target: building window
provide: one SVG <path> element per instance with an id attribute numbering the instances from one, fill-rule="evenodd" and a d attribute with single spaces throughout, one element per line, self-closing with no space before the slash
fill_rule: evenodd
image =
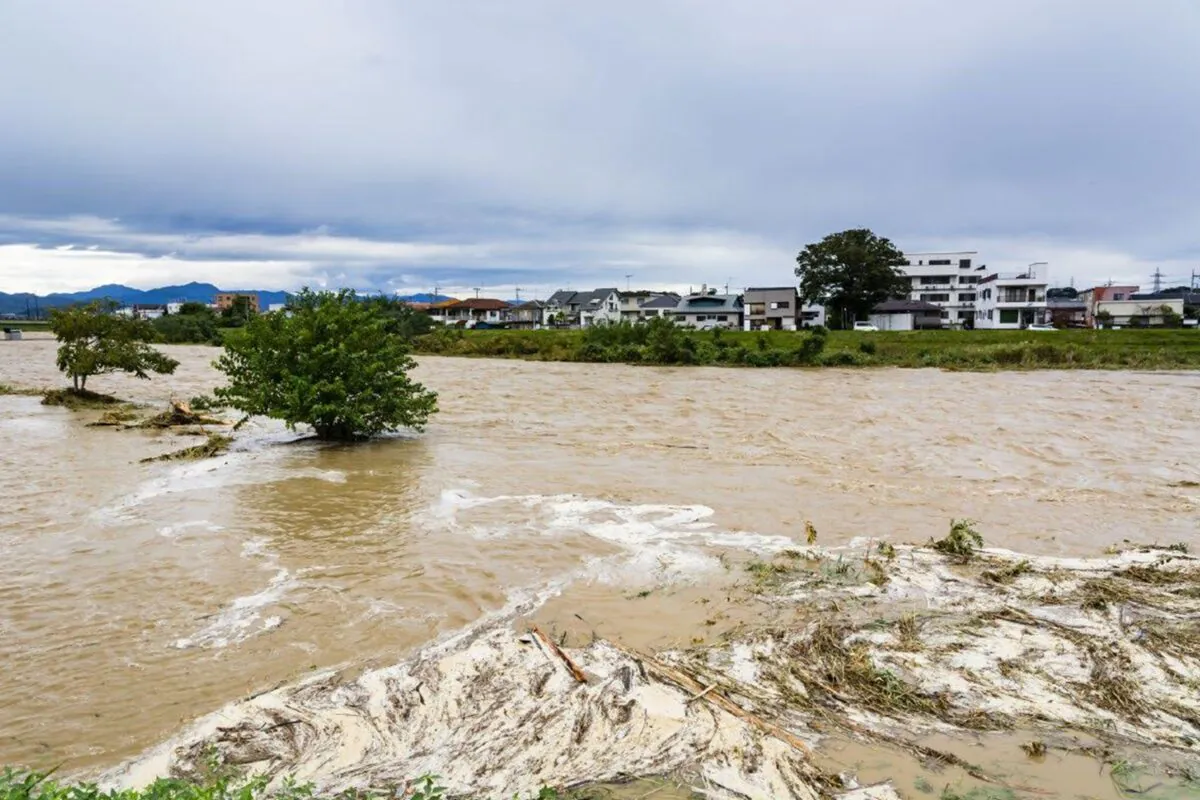
<path id="1" fill-rule="evenodd" d="M 959 269 L 970 269 L 972 265 L 972 260 L 968 258 L 966 259 L 959 259 Z"/>
<path id="2" fill-rule="evenodd" d="M 972 316 L 972 312 L 960 310 L 957 315 L 957 318 L 961 320 L 970 319 Z"/>
<path id="3" fill-rule="evenodd" d="M 719 315 L 716 317 L 716 321 L 720 322 L 724 322 L 728 321 L 728 316 L 726 315 Z"/>
<path id="4" fill-rule="evenodd" d="M 958 298 L 959 302 L 974 302 L 976 299 L 976 293 L 959 293 Z"/>
<path id="5" fill-rule="evenodd" d="M 978 284 L 979 280 L 979 276 L 960 276 L 959 279 L 960 284 L 968 284 L 973 285 Z"/>
<path id="6" fill-rule="evenodd" d="M 1124 293 L 1115 293 L 1113 297 L 1113 301 L 1122 301 L 1126 298 Z"/>
<path id="7" fill-rule="evenodd" d="M 1019 312 L 1015 309 L 1002 309 L 1000 312 L 1000 324 L 1016 324 L 1019 320 Z"/>
<path id="8" fill-rule="evenodd" d="M 706 320 L 706 317 L 703 315 L 698 315 L 694 318 L 696 322 L 702 322 Z"/>
<path id="9" fill-rule="evenodd" d="M 949 275 L 944 276 L 922 276 L 920 279 L 920 285 L 924 286 L 948 284 L 953 284 L 953 276 Z"/>
<path id="10" fill-rule="evenodd" d="M 920 300 L 926 302 L 949 302 L 950 297 L 949 293 L 929 293 L 920 295 Z"/>
<path id="11" fill-rule="evenodd" d="M 989 309 L 987 313 L 987 318 L 988 320 L 992 320 L 994 319 L 993 314 L 993 310 Z"/>
<path id="12" fill-rule="evenodd" d="M 787 309 L 791 306 L 789 301 L 779 301 L 770 303 L 770 308 L 773 310 L 783 309 Z"/>
<path id="13" fill-rule="evenodd" d="M 930 266 L 948 266 L 952 263 L 950 259 L 932 259 L 928 262 Z"/>

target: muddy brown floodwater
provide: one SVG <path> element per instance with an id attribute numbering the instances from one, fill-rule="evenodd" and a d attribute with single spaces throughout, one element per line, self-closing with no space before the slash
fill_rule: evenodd
<path id="1" fill-rule="evenodd" d="M 747 555 L 766 537 L 802 537 L 809 519 L 829 546 L 864 537 L 919 542 L 944 534 L 952 517 L 973 518 L 990 545 L 1049 555 L 1094 555 L 1123 540 L 1200 543 L 1200 374 L 1049 372 L 979 374 L 891 370 L 737 370 L 422 358 L 418 378 L 440 394 L 441 412 L 422 436 L 402 436 L 353 447 L 298 442 L 278 425 L 258 421 L 241 430 L 230 455 L 197 463 L 138 463 L 179 443 L 170 434 L 85 427 L 89 414 L 44 407 L 34 397 L 0 396 L 0 755 L 0 763 L 83 768 L 115 763 L 163 739 L 186 721 L 242 695 L 333 665 L 354 669 L 395 662 L 424 643 L 531 598 L 547 600 L 538 619 L 572 637 L 596 634 L 639 647 L 668 647 L 716 635 L 721 592 L 737 574 L 722 565 Z M 208 391 L 218 382 L 211 347 L 171 347 L 182 365 L 176 375 L 147 382 L 121 377 L 96 378 L 94 388 L 151 405 Z M 53 341 L 0 342 L 0 383 L 34 387 L 58 385 Z"/>

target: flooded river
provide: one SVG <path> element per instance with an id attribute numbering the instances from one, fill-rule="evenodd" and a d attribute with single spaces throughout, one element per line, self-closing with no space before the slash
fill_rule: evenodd
<path id="1" fill-rule="evenodd" d="M 86 427 L 87 415 L 41 406 L 36 397 L 0 396 L 0 709 L 0 763 L 81 768 L 114 763 L 164 738 L 186 721 L 241 696 L 331 665 L 353 669 L 394 662 L 420 645 L 525 600 L 547 600 L 538 615 L 556 630 L 658 648 L 713 636 L 714 599 L 738 571 L 725 568 L 769 538 L 802 536 L 810 519 L 826 545 L 864 536 L 915 542 L 944 534 L 952 517 L 974 518 L 989 544 L 1033 553 L 1095 555 L 1121 540 L 1200 542 L 1200 374 L 1049 372 L 977 374 L 890 370 L 730 370 L 423 358 L 418 378 L 439 393 L 441 410 L 425 433 L 350 447 L 299 442 L 273 423 L 249 424 L 228 456 L 196 463 L 138 463 L 180 444 L 171 434 Z M 173 347 L 178 374 L 148 382 L 120 377 L 95 378 L 95 389 L 153 405 L 209 391 L 217 382 L 211 347 Z M 0 383 L 37 387 L 59 385 L 52 341 L 0 342 Z"/>

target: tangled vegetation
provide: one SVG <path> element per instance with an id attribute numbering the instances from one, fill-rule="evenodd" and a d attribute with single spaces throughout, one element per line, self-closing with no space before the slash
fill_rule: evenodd
<path id="1" fill-rule="evenodd" d="M 312 784 L 285 779 L 278 788 L 269 789 L 266 776 L 239 777 L 227 770 L 220 768 L 209 769 L 210 774 L 196 781 L 167 778 L 158 779 L 143 789 L 103 789 L 95 784 L 85 782 L 75 783 L 54 781 L 49 774 L 8 768 L 0 774 L 0 800 L 315 800 L 320 797 L 335 800 L 384 800 L 388 798 L 404 798 L 408 800 L 440 800 L 447 797 L 446 791 L 434 776 L 421 776 L 406 786 L 392 787 L 378 791 L 347 791 L 332 795 L 319 793 Z M 561 794 L 553 788 L 545 787 L 528 800 L 584 799 L 587 795 Z"/>
<path id="2" fill-rule="evenodd" d="M 468 330 L 440 327 L 414 340 L 414 352 L 419 354 L 557 361 L 765 367 L 804 366 L 935 368 L 982 371 L 1052 369 L 1200 369 L 1200 331 L 1186 329 L 1019 331 L 931 331 L 881 332 L 827 331 L 821 327 L 797 331 L 766 331 L 692 330 L 653 320 L 639 325 L 596 326 L 582 330 Z"/>
<path id="3" fill-rule="evenodd" d="M 978 549 L 983 547 L 984 542 L 982 536 L 975 530 L 973 521 L 962 519 L 952 520 L 949 533 L 942 539 L 930 542 L 929 546 L 943 554 L 964 562 L 970 560 Z M 1022 573 L 1017 572 L 1006 577 L 1010 579 Z M 1004 582 L 1004 580 L 995 580 L 992 582 Z"/>

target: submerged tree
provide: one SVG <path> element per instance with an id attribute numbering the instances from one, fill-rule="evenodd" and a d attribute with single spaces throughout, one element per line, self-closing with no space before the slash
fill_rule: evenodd
<path id="1" fill-rule="evenodd" d="M 394 329 L 392 320 L 377 303 L 363 303 L 352 290 L 316 293 L 306 288 L 289 300 L 289 314 L 277 313 L 250 317 L 248 325 L 225 341 L 225 352 L 214 365 L 228 376 L 228 386 L 214 390 L 218 399 L 249 415 L 261 415 L 283 420 L 290 428 L 300 423 L 311 425 L 320 439 L 359 440 L 402 427 L 421 429 L 436 408 L 436 394 L 410 379 L 408 372 L 415 366 L 406 338 Z"/>
<path id="2" fill-rule="evenodd" d="M 171 374 L 178 365 L 177 361 L 148 346 L 157 337 L 154 329 L 147 321 L 114 313 L 116 304 L 94 301 L 90 304 L 63 309 L 55 309 L 50 312 L 50 329 L 60 343 L 56 362 L 59 369 L 72 380 L 73 389 L 78 392 L 86 391 L 88 378 L 94 375 L 122 372 L 130 373 L 141 379 L 149 379 L 150 373 Z"/>
<path id="3" fill-rule="evenodd" d="M 873 306 L 892 297 L 907 297 L 911 289 L 910 280 L 897 269 L 906 264 L 903 254 L 890 240 L 876 235 L 868 229 L 852 229 L 826 236 L 821 242 L 807 245 L 798 255 L 795 272 L 800 281 L 799 292 L 806 304 L 822 303 L 833 312 L 826 317 L 844 323 L 848 319 L 864 318 Z"/>

